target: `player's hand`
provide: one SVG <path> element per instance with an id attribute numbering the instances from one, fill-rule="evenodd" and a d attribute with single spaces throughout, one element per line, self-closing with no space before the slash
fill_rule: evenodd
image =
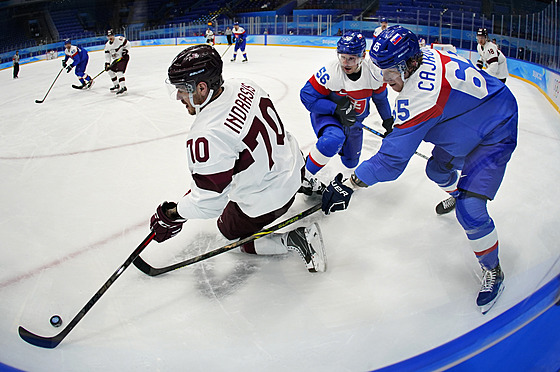
<path id="1" fill-rule="evenodd" d="M 121 53 L 123 58 L 125 56 L 128 55 L 128 50 L 124 49 L 123 49 Z"/>
<path id="2" fill-rule="evenodd" d="M 344 210 L 348 207 L 353 190 L 349 187 L 343 184 L 342 176 L 343 176 L 340 172 L 330 183 L 322 195 L 322 211 L 327 215 L 334 211 Z"/>
<path id="3" fill-rule="evenodd" d="M 356 121 L 356 111 L 354 110 L 354 106 L 351 100 L 345 95 L 337 104 L 334 115 L 338 119 L 341 124 L 345 126 L 350 127 L 354 125 Z"/>
<path id="4" fill-rule="evenodd" d="M 109 62 L 105 62 L 105 71 L 108 71 L 110 68 L 110 64 Z"/>
<path id="5" fill-rule="evenodd" d="M 70 73 L 74 66 L 70 65 L 66 67 L 67 73 Z"/>
<path id="6" fill-rule="evenodd" d="M 179 234 L 186 219 L 180 218 L 175 218 L 171 217 L 169 211 L 175 208 L 174 214 L 178 216 L 176 210 L 177 204 L 173 202 L 169 202 L 165 201 L 156 208 L 156 213 L 151 217 L 150 224 L 151 229 L 155 232 L 154 240 L 160 243 Z"/>
<path id="7" fill-rule="evenodd" d="M 63 68 L 66 68 L 67 66 L 67 62 L 64 60 L 62 60 L 62 64 Z"/>
<path id="8" fill-rule="evenodd" d="M 384 120 L 383 119 L 382 126 L 386 131 L 383 135 L 383 137 L 385 137 L 390 133 L 393 131 L 394 118 L 392 117 L 389 118 Z"/>
<path id="9" fill-rule="evenodd" d="M 480 60 L 479 59 L 476 63 L 476 65 L 479 69 L 483 69 L 483 62 Z"/>

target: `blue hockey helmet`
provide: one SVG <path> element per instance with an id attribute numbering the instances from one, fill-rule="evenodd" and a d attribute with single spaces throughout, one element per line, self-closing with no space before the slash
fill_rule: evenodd
<path id="1" fill-rule="evenodd" d="M 411 31 L 401 26 L 396 25 L 387 28 L 378 35 L 375 39 L 369 54 L 373 63 L 381 69 L 396 68 L 402 73 L 406 71 L 407 67 L 406 63 L 409 59 L 421 55 L 420 49 L 417 36 Z"/>
<path id="2" fill-rule="evenodd" d="M 70 44 L 71 46 L 71 41 L 68 37 L 66 40 L 65 38 L 64 45 L 69 45 Z"/>
<path id="3" fill-rule="evenodd" d="M 346 32 L 339 40 L 337 44 L 337 53 L 341 54 L 345 54 L 356 55 L 362 56 L 366 49 L 366 40 L 364 36 L 360 33 L 354 32 Z"/>

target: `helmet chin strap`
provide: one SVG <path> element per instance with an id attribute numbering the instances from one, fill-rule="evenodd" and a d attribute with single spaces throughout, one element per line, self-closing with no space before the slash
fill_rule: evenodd
<path id="1" fill-rule="evenodd" d="M 189 93 L 189 101 L 190 103 L 195 109 L 196 114 L 198 115 L 201 109 L 205 107 L 210 101 L 213 95 L 214 91 L 211 89 L 210 88 L 209 93 L 206 99 L 202 104 L 198 105 L 194 104 L 193 97 L 193 92 Z"/>

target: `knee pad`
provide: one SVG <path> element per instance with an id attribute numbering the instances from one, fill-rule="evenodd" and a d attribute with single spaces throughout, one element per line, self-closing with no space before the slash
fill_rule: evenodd
<path id="1" fill-rule="evenodd" d="M 468 195 L 461 191 L 456 201 L 456 215 L 459 222 L 464 229 L 469 239 L 472 240 L 478 239 L 491 233 L 495 228 L 494 223 L 487 211 L 487 200 L 473 196 Z"/>
<path id="2" fill-rule="evenodd" d="M 341 150 L 343 145 L 346 138 L 344 133 L 342 129 L 338 127 L 334 126 L 328 126 L 323 129 L 322 133 L 317 142 L 316 147 L 323 155 L 328 157 L 332 157 L 337 154 Z"/>
<path id="3" fill-rule="evenodd" d="M 437 161 L 434 157 L 430 157 L 427 163 L 425 171 L 428 178 L 437 184 L 441 187 L 444 187 L 452 183 L 456 180 L 457 175 L 456 171 L 448 168 L 444 162 Z"/>
<path id="4" fill-rule="evenodd" d="M 341 162 L 348 168 L 353 168 L 357 166 L 359 162 L 359 157 L 357 158 L 352 158 L 352 159 L 344 157 L 341 157 Z"/>

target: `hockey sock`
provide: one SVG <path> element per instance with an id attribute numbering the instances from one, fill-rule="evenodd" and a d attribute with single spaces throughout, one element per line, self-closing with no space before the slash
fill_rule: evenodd
<path id="1" fill-rule="evenodd" d="M 493 221 L 488 214 L 486 205 L 487 201 L 483 199 L 471 196 L 460 194 L 457 200 L 456 208 L 457 212 L 457 217 L 460 223 L 465 230 L 471 246 L 475 255 L 482 266 L 490 270 L 494 268 L 498 263 L 499 246 L 498 239 L 498 235 Z"/>
<path id="2" fill-rule="evenodd" d="M 243 53 L 244 60 L 245 59 L 247 59 L 247 57 L 246 53 Z"/>
<path id="3" fill-rule="evenodd" d="M 266 237 L 247 243 L 242 246 L 240 250 L 245 253 L 260 255 L 271 255 L 286 254 L 288 251 L 287 247 L 283 244 L 282 237 L 284 234 L 273 233 Z"/>
<path id="4" fill-rule="evenodd" d="M 119 71 L 117 72 L 118 82 L 118 83 L 120 87 L 126 87 L 125 79 L 124 74 L 123 72 Z"/>
<path id="5" fill-rule="evenodd" d="M 321 135 L 318 139 L 315 147 L 310 152 L 306 162 L 306 168 L 311 174 L 315 174 L 325 166 L 330 159 L 340 151 L 346 138 L 341 128 L 334 126 L 326 126 Z"/>
<path id="6" fill-rule="evenodd" d="M 83 78 L 79 78 L 80 83 L 83 85 L 85 85 L 85 82 Z"/>

